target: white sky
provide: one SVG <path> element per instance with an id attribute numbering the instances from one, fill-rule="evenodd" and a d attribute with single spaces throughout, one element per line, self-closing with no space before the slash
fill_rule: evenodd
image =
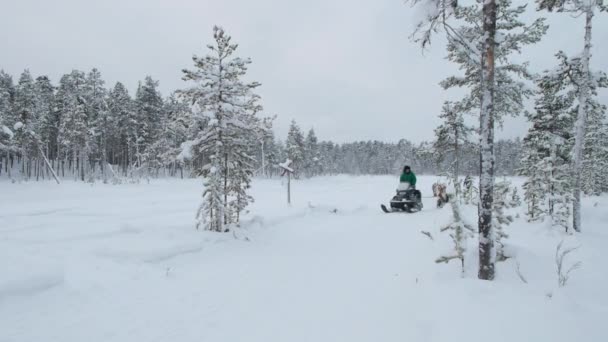
<path id="1" fill-rule="evenodd" d="M 408 40 L 416 11 L 399 0 L 311 0 L 305 1 L 259 0 L 1 0 L 0 39 L 1 43 L 0 67 L 16 78 L 27 67 L 35 75 L 47 74 L 56 84 L 61 75 L 75 69 L 99 68 L 109 87 L 121 80 L 133 92 L 138 82 L 148 74 L 159 81 L 163 95 L 183 86 L 180 69 L 191 67 L 191 55 L 205 53 L 205 45 L 210 42 L 213 24 L 222 25 L 239 45 L 238 55 L 253 58 L 249 77 L 262 83 L 260 90 L 266 113 L 279 115 L 275 125 L 280 138 L 284 138 L 292 118 L 306 130 L 313 126 L 319 137 L 340 142 L 367 139 L 394 141 L 404 137 L 415 141 L 432 138 L 442 101 L 450 97 L 437 85 L 441 79 L 457 69 L 444 59 L 445 51 L 440 39 L 423 55 L 418 45 Z M 555 66 L 554 54 L 559 48 L 573 54 L 582 49 L 583 21 L 564 15 L 552 15 L 550 32 L 539 45 L 524 51 L 522 58 L 530 60 L 535 71 Z M 600 14 L 595 19 L 593 67 L 608 71 L 608 14 Z M 512 119 L 498 135 L 510 137 L 523 135 L 527 127 L 525 119 Z M 602 101 L 608 104 L 608 92 L 602 92 Z M 530 10 L 530 18 L 538 14 Z"/>

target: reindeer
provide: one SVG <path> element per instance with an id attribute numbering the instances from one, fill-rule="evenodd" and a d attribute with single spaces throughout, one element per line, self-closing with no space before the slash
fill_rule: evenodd
<path id="1" fill-rule="evenodd" d="M 445 204 L 449 202 L 449 197 L 447 193 L 447 188 L 446 184 L 435 182 L 432 186 L 433 196 L 438 198 L 437 199 L 437 206 L 438 208 L 442 208 Z"/>

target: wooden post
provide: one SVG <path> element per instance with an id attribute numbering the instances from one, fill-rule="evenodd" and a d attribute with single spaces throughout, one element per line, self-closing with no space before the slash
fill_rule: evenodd
<path id="1" fill-rule="evenodd" d="M 290 186 L 291 174 L 295 171 L 290 166 L 292 162 L 292 161 L 288 159 L 283 163 L 279 163 L 279 167 L 283 169 L 283 174 L 282 172 L 281 176 L 286 175 L 288 180 L 287 187 L 287 199 L 288 205 L 291 205 L 291 195 Z"/>

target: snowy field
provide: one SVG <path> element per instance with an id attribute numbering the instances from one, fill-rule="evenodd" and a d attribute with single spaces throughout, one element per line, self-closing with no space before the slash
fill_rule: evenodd
<path id="1" fill-rule="evenodd" d="M 424 211 L 414 214 L 383 214 L 378 205 L 392 197 L 397 177 L 360 177 L 336 176 L 293 182 L 293 207 L 285 206 L 286 191 L 280 180 L 256 180 L 252 192 L 256 200 L 243 228 L 235 233 L 219 234 L 194 230 L 194 215 L 202 189 L 199 180 L 160 180 L 149 184 L 95 185 L 67 182 L 59 186 L 51 183 L 0 184 L 0 290 L 0 342 L 165 341 L 185 342 L 218 341 L 288 342 L 425 341 L 571 341 L 608 342 L 608 229 L 608 198 L 588 198 L 584 204 L 584 233 L 573 237 L 548 229 L 544 224 L 526 224 L 523 216 L 508 228 L 507 251 L 514 257 L 497 265 L 497 279 L 493 282 L 477 281 L 475 240 L 470 242 L 465 277 L 461 279 L 459 263 L 435 264 L 434 260 L 452 247 L 449 236 L 438 231 L 450 219 L 450 208 L 435 209 L 432 198 L 424 198 Z M 566 246 L 582 246 L 568 257 L 567 263 L 582 262 L 565 287 L 557 287 L 555 247 L 563 239 Z M 420 177 L 419 187 L 427 197 L 435 177 Z M 467 217 L 475 224 L 475 208 L 466 208 Z M 421 233 L 422 229 L 431 233 L 434 241 Z M 527 283 L 518 276 L 516 264 Z"/>

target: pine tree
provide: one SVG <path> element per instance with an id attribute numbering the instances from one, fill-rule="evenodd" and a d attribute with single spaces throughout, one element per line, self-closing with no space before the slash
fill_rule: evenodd
<path id="1" fill-rule="evenodd" d="M 525 12 L 527 5 L 513 6 L 511 0 L 496 0 L 496 38 L 494 54 L 495 62 L 495 97 L 493 103 L 493 109 L 496 121 L 501 124 L 506 116 L 516 116 L 524 111 L 524 101 L 533 95 L 533 91 L 521 80 L 532 80 L 532 75 L 528 69 L 528 63 L 514 63 L 512 56 L 520 53 L 525 46 L 539 42 L 548 29 L 544 18 L 539 18 L 528 24 L 519 19 Z M 482 70 L 479 62 L 483 49 L 485 33 L 483 25 L 484 11 L 483 0 L 476 0 L 474 5 L 466 6 L 458 6 L 454 12 L 456 19 L 460 20 L 465 24 L 456 28 L 448 34 L 448 59 L 459 65 L 464 72 L 463 76 L 451 76 L 441 82 L 443 89 L 462 88 L 468 88 L 468 93 L 452 107 L 463 113 L 473 113 L 480 108 L 483 91 L 479 76 Z"/>
<path id="2" fill-rule="evenodd" d="M 34 160 L 38 152 L 36 143 L 38 139 L 39 123 L 38 113 L 36 109 L 37 100 L 35 84 L 29 70 L 25 70 L 21 75 L 15 90 L 12 118 L 14 133 L 14 143 L 21 156 L 21 171 L 24 178 L 29 179 L 32 175 Z"/>
<path id="3" fill-rule="evenodd" d="M 109 131 L 110 127 L 108 115 L 108 106 L 107 101 L 108 97 L 108 93 L 104 86 L 105 82 L 102 78 L 99 70 L 94 68 L 86 76 L 84 95 L 86 103 L 87 121 L 91 132 L 90 151 L 93 159 L 98 160 L 102 171 L 104 180 L 106 180 L 106 174 L 105 170 L 108 157 L 108 149 L 107 138 L 110 133 Z"/>
<path id="4" fill-rule="evenodd" d="M 438 159 L 438 164 L 447 159 L 448 156 L 452 156 L 449 169 L 450 178 L 454 185 L 456 192 L 456 196 L 460 196 L 460 183 L 458 177 L 460 173 L 460 157 L 462 146 L 467 143 L 473 129 L 469 127 L 465 124 L 463 115 L 461 110 L 451 102 L 445 102 L 442 109 L 442 112 L 439 117 L 442 121 L 441 125 L 435 129 L 435 133 L 436 139 L 433 146 Z"/>
<path id="5" fill-rule="evenodd" d="M 296 177 L 301 173 L 305 156 L 305 144 L 303 135 L 300 128 L 294 120 L 292 120 L 288 133 L 286 143 L 286 148 L 287 156 L 292 162 L 292 168 L 294 168 Z"/>
<path id="6" fill-rule="evenodd" d="M 546 211 L 544 207 L 544 203 L 546 198 L 544 183 L 544 176 L 540 169 L 538 168 L 541 162 L 541 154 L 537 151 L 533 141 L 528 145 L 526 140 L 524 144 L 525 153 L 521 163 L 522 164 L 520 174 L 527 177 L 523 185 L 524 193 L 524 200 L 527 204 L 527 213 L 528 220 L 532 222 L 544 219 Z"/>
<path id="7" fill-rule="evenodd" d="M 259 174 L 264 177 L 272 177 L 273 173 L 274 167 L 286 159 L 280 159 L 281 152 L 279 149 L 279 145 L 271 128 L 273 123 L 269 121 L 268 125 L 261 136 L 261 142 L 256 152 L 256 158 L 257 162 L 256 169 L 259 170 Z"/>
<path id="8" fill-rule="evenodd" d="M 55 110 L 55 88 L 51 83 L 50 79 L 46 76 L 40 76 L 36 78 L 35 87 L 36 95 L 36 110 L 39 123 L 39 134 L 40 142 L 43 144 L 42 149 L 48 158 L 53 159 L 57 157 L 57 136 L 59 124 L 59 119 Z"/>
<path id="9" fill-rule="evenodd" d="M 493 211 L 492 217 L 493 221 L 492 223 L 494 230 L 494 238 L 496 246 L 496 261 L 505 261 L 509 256 L 505 253 L 504 246 L 504 239 L 509 237 L 505 230 L 506 226 L 511 224 L 514 220 L 512 216 L 506 213 L 506 209 L 512 208 L 512 203 L 509 198 L 509 193 L 512 191 L 510 182 L 506 181 L 496 182 L 494 189 L 494 198 L 492 211 Z"/>
<path id="10" fill-rule="evenodd" d="M 581 232 L 581 201 L 582 181 L 583 163 L 584 157 L 583 152 L 587 127 L 588 110 L 588 106 L 595 84 L 595 78 L 590 70 L 592 27 L 593 18 L 597 12 L 608 11 L 608 3 L 603 0 L 537 0 L 540 10 L 543 10 L 574 13 L 575 16 L 585 15 L 585 23 L 584 46 L 581 56 L 576 58 L 576 64 L 579 64 L 578 71 L 573 82 L 576 87 L 577 99 L 578 103 L 577 110 L 577 118 L 575 126 L 575 135 L 573 151 L 573 171 L 574 175 L 573 198 L 573 227 L 575 231 Z"/>
<path id="11" fill-rule="evenodd" d="M 90 151 L 91 136 L 88 125 L 86 90 L 86 80 L 84 72 L 75 70 L 68 74 L 63 76 L 61 80 L 57 98 L 61 105 L 61 120 L 58 133 L 58 141 L 63 157 L 71 162 L 71 168 L 74 176 L 79 178 L 84 182 L 88 167 L 88 160 Z"/>
<path id="12" fill-rule="evenodd" d="M 191 123 L 187 120 L 192 117 L 188 104 L 178 98 L 177 94 L 174 93 L 165 101 L 162 110 L 160 125 L 160 130 L 157 137 L 147 151 L 147 162 L 150 167 L 158 172 L 161 167 L 169 167 L 170 176 L 174 176 L 178 168 L 183 171 L 183 164 L 177 157 L 181 151 L 180 146 L 186 140 L 188 127 Z"/>
<path id="13" fill-rule="evenodd" d="M 511 8 L 511 0 L 478 0 L 475 6 L 458 6 L 457 1 L 448 1 L 428 0 L 426 5 L 434 7 L 433 14 L 423 19 L 418 26 L 418 32 L 423 34 L 420 39 L 423 45 L 429 43 L 431 34 L 442 26 L 446 29 L 448 40 L 448 59 L 460 64 L 465 71 L 465 77 L 451 77 L 442 82 L 443 88 L 468 87 L 470 92 L 458 105 L 463 112 L 470 112 L 474 109 L 480 109 L 480 167 L 479 250 L 480 261 L 479 278 L 488 280 L 494 278 L 494 253 L 492 225 L 492 209 L 495 168 L 494 137 L 494 121 L 501 123 L 504 115 L 512 115 L 520 113 L 523 109 L 523 101 L 530 93 L 523 83 L 514 78 L 530 78 L 525 64 L 514 64 L 509 57 L 514 52 L 519 52 L 522 46 L 537 42 L 546 31 L 547 27 L 542 19 L 537 20 L 531 25 L 527 25 L 517 19 L 525 10 L 525 6 Z M 462 20 L 468 25 L 454 29 L 445 21 L 453 15 L 458 19 Z M 414 0 L 414 4 L 421 1 Z"/>
<path id="14" fill-rule="evenodd" d="M 158 88 L 158 81 L 154 81 L 150 76 L 147 76 L 142 84 L 140 83 L 136 93 L 135 102 L 138 126 L 137 143 L 136 147 L 137 151 L 137 156 L 140 165 L 150 159 L 157 159 L 158 156 L 150 154 L 148 150 L 153 143 L 159 138 L 161 130 L 163 111 L 163 100 Z"/>
<path id="15" fill-rule="evenodd" d="M 256 141 L 252 142 L 257 145 L 254 152 L 255 160 L 256 160 L 255 165 L 256 172 L 263 177 L 271 176 L 272 172 L 271 171 L 272 167 L 277 165 L 280 162 L 277 158 L 276 144 L 274 138 L 274 134 L 272 130 L 273 122 L 277 116 L 265 118 L 261 121 L 257 133 Z"/>
<path id="16" fill-rule="evenodd" d="M 231 38 L 222 28 L 213 27 L 214 45 L 208 45 L 209 54 L 203 57 L 193 56 L 195 70 L 184 70 L 184 80 L 192 81 L 197 84 L 181 93 L 196 107 L 192 115 L 209 117 L 208 125 L 185 143 L 185 153 L 207 158 L 205 164 L 196 170 L 196 174 L 205 177 L 205 189 L 203 193 L 203 201 L 197 213 L 197 226 L 209 230 L 221 232 L 229 230 L 229 224 L 238 223 L 239 215 L 252 199 L 247 193 L 253 171 L 253 159 L 250 152 L 256 147 L 252 142 L 259 124 L 255 113 L 262 109 L 257 103 L 260 97 L 253 92 L 260 84 L 256 82 L 246 83 L 242 80 L 251 61 L 233 56 L 238 45 L 231 43 Z"/>
<path id="17" fill-rule="evenodd" d="M 133 101 L 124 85 L 118 81 L 109 94 L 108 105 L 108 124 L 112 133 L 107 139 L 112 141 L 110 155 L 111 164 L 118 164 L 122 166 L 124 174 L 127 174 L 129 167 L 135 165 L 136 155 L 135 157 L 138 124 Z"/>
<path id="18" fill-rule="evenodd" d="M 467 239 L 473 237 L 475 232 L 472 226 L 463 220 L 458 201 L 451 201 L 452 215 L 452 221 L 447 225 L 440 229 L 441 232 L 448 232 L 454 244 L 454 248 L 453 252 L 447 255 L 439 257 L 435 262 L 438 263 L 442 262 L 447 263 L 451 260 L 455 259 L 459 259 L 461 263 L 461 272 L 463 276 L 465 268 L 464 266 L 465 260 L 464 260 L 466 249 Z"/>
<path id="19" fill-rule="evenodd" d="M 570 69 L 567 58 L 560 52 L 557 56 L 560 62 L 559 66 L 553 71 L 547 71 L 536 81 L 538 89 L 538 97 L 535 101 L 535 111 L 528 114 L 528 119 L 533 124 L 524 140 L 524 156 L 519 174 L 527 177 L 524 187 L 525 191 L 525 199 L 528 204 L 528 216 L 530 221 L 542 220 L 548 214 L 554 225 L 562 226 L 567 229 L 567 219 L 569 215 L 570 192 L 572 187 L 571 180 L 571 158 L 574 118 L 571 108 L 575 98 L 575 93 L 569 89 L 568 73 Z"/>
<path id="20" fill-rule="evenodd" d="M 608 177 L 607 173 L 608 167 L 608 155 L 607 151 L 608 141 L 608 126 L 606 122 L 606 106 L 591 99 L 589 99 L 587 109 L 588 118 L 587 129 L 585 139 L 585 147 L 583 151 L 582 184 L 582 191 L 587 194 L 599 195 L 607 189 Z"/>
<path id="21" fill-rule="evenodd" d="M 320 173 L 320 161 L 318 141 L 314 129 L 311 128 L 308 133 L 304 144 L 305 148 L 305 164 L 304 168 L 306 173 L 308 177 L 314 177 Z"/>
<path id="22" fill-rule="evenodd" d="M 13 126 L 10 121 L 12 116 L 15 89 L 14 88 L 12 77 L 4 72 L 3 70 L 0 70 L 0 153 L 2 153 L 1 157 L 4 158 L 4 164 L 5 165 L 0 165 L 0 174 L 2 171 L 2 166 L 4 166 L 5 171 L 8 171 L 9 166 L 10 152 L 12 149 Z"/>

